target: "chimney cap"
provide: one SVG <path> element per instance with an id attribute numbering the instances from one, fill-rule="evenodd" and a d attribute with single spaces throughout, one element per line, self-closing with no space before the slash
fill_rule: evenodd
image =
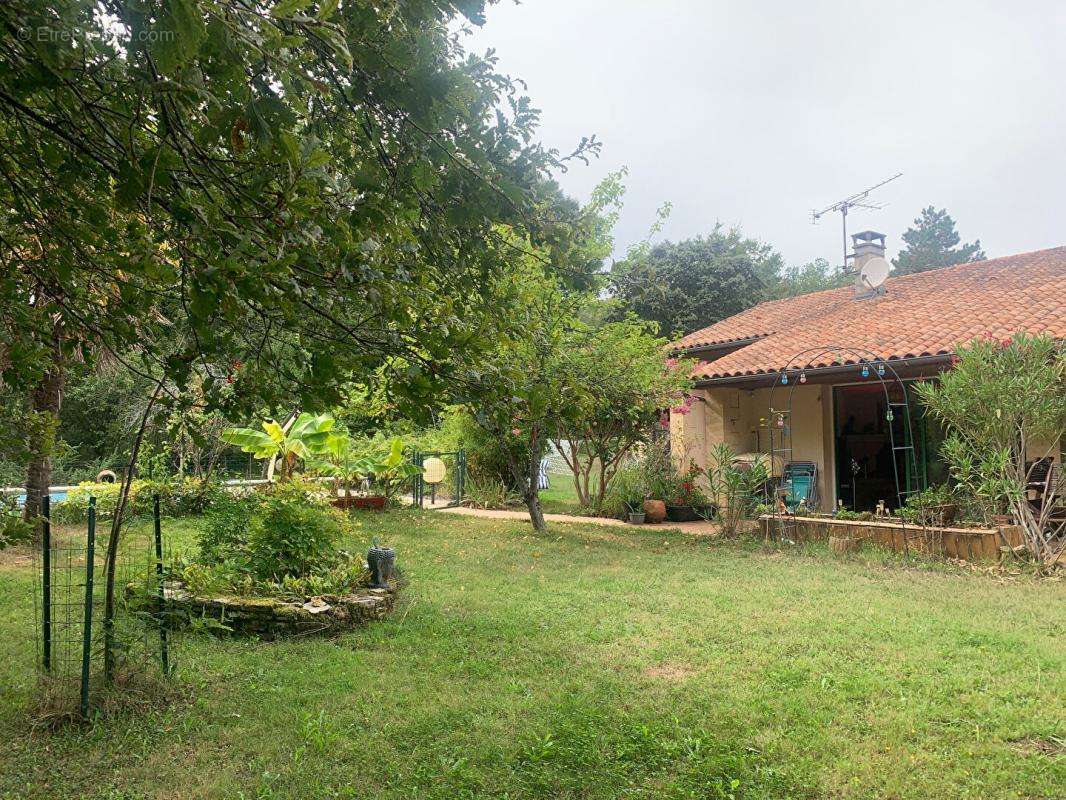
<path id="1" fill-rule="evenodd" d="M 868 230 L 852 234 L 853 241 L 856 245 L 863 244 L 874 244 L 876 240 L 882 248 L 885 246 L 886 235 L 872 230 Z"/>

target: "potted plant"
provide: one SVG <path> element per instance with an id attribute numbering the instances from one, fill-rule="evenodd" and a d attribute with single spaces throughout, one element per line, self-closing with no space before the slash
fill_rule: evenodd
<path id="1" fill-rule="evenodd" d="M 624 502 L 628 512 L 628 522 L 631 524 L 640 525 L 645 523 L 646 513 L 644 509 L 644 498 L 642 497 L 635 502 L 628 501 Z"/>
<path id="2" fill-rule="evenodd" d="M 613 499 L 615 513 L 622 512 L 624 517 L 632 524 L 644 524 L 646 516 L 644 505 L 648 495 L 643 474 L 635 465 L 627 464 L 618 470 L 612 478 L 610 488 Z"/>
<path id="3" fill-rule="evenodd" d="M 906 521 L 928 526 L 941 527 L 952 525 L 958 513 L 958 499 L 952 487 L 943 484 L 931 487 L 908 497 L 905 504 L 900 510 L 900 516 Z"/>
<path id="4" fill-rule="evenodd" d="M 703 470 L 694 462 L 690 462 L 686 470 L 677 475 L 672 490 L 667 495 L 666 510 L 667 518 L 673 522 L 686 522 L 711 519 L 714 515 L 716 509 L 696 483 L 703 474 Z"/>

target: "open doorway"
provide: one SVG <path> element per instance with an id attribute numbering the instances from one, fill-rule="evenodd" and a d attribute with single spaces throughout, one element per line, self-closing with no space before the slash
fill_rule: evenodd
<path id="1" fill-rule="evenodd" d="M 939 427 L 926 418 L 912 392 L 908 391 L 912 430 L 908 432 L 903 412 L 889 415 L 884 386 L 878 382 L 834 387 L 834 436 L 837 490 L 837 497 L 847 508 L 858 511 L 873 511 L 882 500 L 889 509 L 899 505 L 892 446 L 915 446 L 915 460 L 898 453 L 895 460 L 900 490 L 916 490 L 944 480 L 946 471 L 938 456 L 942 433 Z M 889 401 L 896 404 L 904 399 L 901 387 L 894 383 L 887 385 Z"/>

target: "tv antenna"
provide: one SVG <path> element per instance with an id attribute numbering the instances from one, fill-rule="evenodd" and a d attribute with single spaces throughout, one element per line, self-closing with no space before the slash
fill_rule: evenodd
<path id="1" fill-rule="evenodd" d="M 886 204 L 867 202 L 868 194 L 902 176 L 903 173 L 898 173 L 864 190 L 851 195 L 819 211 L 812 211 L 812 224 L 816 224 L 822 216 L 828 213 L 839 211 L 841 213 L 843 232 L 843 268 L 847 272 L 848 254 L 847 215 L 850 208 L 860 208 L 878 210 L 884 208 Z"/>

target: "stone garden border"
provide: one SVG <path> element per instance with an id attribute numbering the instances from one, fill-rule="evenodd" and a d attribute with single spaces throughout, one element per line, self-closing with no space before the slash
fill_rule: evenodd
<path id="1" fill-rule="evenodd" d="M 384 619 L 393 610 L 396 592 L 394 588 L 384 589 L 366 588 L 344 596 L 327 595 L 296 601 L 267 597 L 238 597 L 228 596 L 202 597 L 191 594 L 180 584 L 168 584 L 164 590 L 168 614 L 187 616 L 191 619 L 206 618 L 214 620 L 238 635 L 252 635 L 268 640 L 287 636 L 337 633 L 351 630 L 367 623 Z"/>

